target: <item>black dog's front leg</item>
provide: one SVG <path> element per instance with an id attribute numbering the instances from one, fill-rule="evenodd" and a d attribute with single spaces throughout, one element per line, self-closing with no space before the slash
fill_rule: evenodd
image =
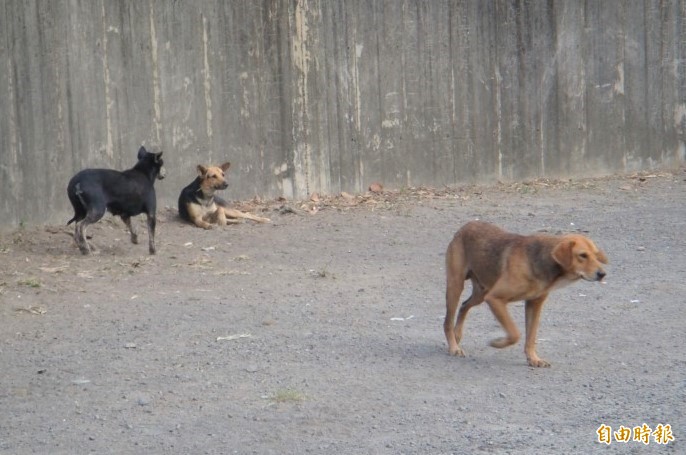
<path id="1" fill-rule="evenodd" d="M 134 226 L 131 222 L 131 218 L 126 216 L 122 216 L 123 221 L 127 227 L 130 233 L 131 242 L 134 244 L 138 244 L 138 234 Z"/>
<path id="2" fill-rule="evenodd" d="M 149 237 L 149 254 L 156 254 L 155 241 L 155 237 L 156 217 L 154 213 L 147 215 L 147 222 Z"/>

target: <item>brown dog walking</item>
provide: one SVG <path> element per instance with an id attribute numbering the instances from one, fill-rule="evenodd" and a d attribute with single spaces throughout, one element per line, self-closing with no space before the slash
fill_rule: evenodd
<path id="1" fill-rule="evenodd" d="M 446 255 L 446 271 L 447 275 L 445 333 L 451 355 L 464 356 L 460 343 L 467 314 L 472 307 L 486 301 L 494 315 L 505 330 L 507 336 L 490 341 L 491 347 L 502 348 L 515 344 L 521 336 L 507 309 L 507 303 L 525 300 L 525 322 L 526 330 L 525 351 L 529 365 L 535 367 L 549 367 L 549 363 L 539 357 L 536 352 L 536 335 L 544 302 L 551 291 L 581 279 L 589 281 L 601 281 L 606 274 L 601 264 L 608 264 L 606 256 L 590 239 L 582 235 L 572 234 L 562 236 L 542 235 L 525 236 L 507 232 L 489 223 L 474 221 L 466 224 L 457 232 L 448 247 Z M 460 297 L 467 279 L 471 280 L 473 291 L 457 312 Z"/>

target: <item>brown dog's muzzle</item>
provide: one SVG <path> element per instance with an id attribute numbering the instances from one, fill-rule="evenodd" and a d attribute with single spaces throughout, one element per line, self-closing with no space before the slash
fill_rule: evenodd
<path id="1" fill-rule="evenodd" d="M 605 276 L 606 276 L 606 272 L 601 268 L 597 268 L 599 269 L 596 269 L 595 273 L 586 273 L 582 272 L 578 275 L 583 279 L 587 281 L 602 281 Z"/>

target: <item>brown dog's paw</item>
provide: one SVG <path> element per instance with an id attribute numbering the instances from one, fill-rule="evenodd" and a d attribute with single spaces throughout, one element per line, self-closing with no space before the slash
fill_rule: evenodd
<path id="1" fill-rule="evenodd" d="M 451 356 L 461 357 L 465 357 L 466 355 L 463 349 L 459 346 L 456 347 L 456 348 L 448 350 Z"/>
<path id="2" fill-rule="evenodd" d="M 550 363 L 544 360 L 539 358 L 533 359 L 529 358 L 531 359 L 528 359 L 528 365 L 535 368 L 547 368 L 551 366 Z"/>
<path id="3" fill-rule="evenodd" d="M 492 340 L 490 343 L 490 346 L 496 348 L 500 349 L 503 348 L 510 346 L 514 344 L 518 341 L 517 339 L 513 339 L 506 337 L 503 337 Z"/>

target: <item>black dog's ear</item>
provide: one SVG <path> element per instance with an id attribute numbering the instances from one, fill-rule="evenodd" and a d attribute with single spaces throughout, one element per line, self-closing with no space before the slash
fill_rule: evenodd
<path id="1" fill-rule="evenodd" d="M 138 152 L 137 157 L 140 160 L 144 158 L 147 151 L 144 146 L 141 146 Z"/>

